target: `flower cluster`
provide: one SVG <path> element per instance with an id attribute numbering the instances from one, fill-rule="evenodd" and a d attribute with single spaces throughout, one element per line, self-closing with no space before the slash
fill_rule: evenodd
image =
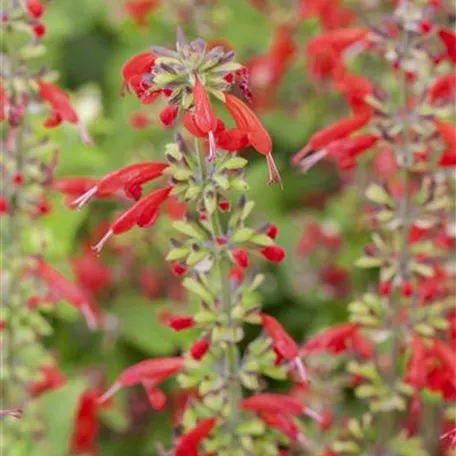
<path id="1" fill-rule="evenodd" d="M 370 163 L 375 180 L 364 187 L 366 211 L 372 230 L 372 241 L 357 262 L 359 268 L 377 268 L 379 280 L 376 292 L 371 289 L 349 305 L 350 323 L 335 326 L 311 338 L 302 348 L 312 366 L 313 352 L 325 351 L 334 354 L 351 354 L 352 360 L 347 366 L 356 396 L 365 402 L 364 414 L 342 423 L 337 436 L 330 446 L 336 455 L 361 454 L 372 450 L 379 454 L 450 454 L 451 428 L 454 424 L 455 373 L 454 340 L 454 272 L 451 268 L 451 250 L 455 244 L 453 217 L 455 149 L 456 130 L 448 115 L 455 96 L 454 73 L 454 33 L 437 23 L 440 2 L 415 2 L 405 0 L 397 2 L 395 11 L 375 27 L 350 27 L 331 30 L 311 40 L 308 50 L 313 59 L 312 67 L 316 73 L 329 79 L 334 88 L 343 94 L 352 111 L 350 116 L 334 123 L 313 134 L 304 148 L 293 157 L 293 163 L 305 172 L 322 159 L 334 160 L 341 171 L 355 170 L 375 154 Z M 394 83 L 378 88 L 369 78 L 351 73 L 347 60 L 367 51 L 381 57 L 395 76 Z M 437 411 L 432 420 L 433 432 L 426 434 L 423 430 L 429 423 L 430 410 Z M 312 245 L 305 243 L 306 251 L 312 250 Z M 433 401 L 428 397 L 435 392 Z"/>

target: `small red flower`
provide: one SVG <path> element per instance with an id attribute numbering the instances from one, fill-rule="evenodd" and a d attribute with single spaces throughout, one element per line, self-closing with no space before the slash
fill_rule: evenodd
<path id="1" fill-rule="evenodd" d="M 54 366 L 43 366 L 41 369 L 41 373 L 44 377 L 40 380 L 32 383 L 28 386 L 29 393 L 34 397 L 40 396 L 42 394 L 50 390 L 54 390 L 59 388 L 63 386 L 66 382 L 66 378 L 61 371 L 60 371 Z"/>
<path id="2" fill-rule="evenodd" d="M 3 195 L 0 195 L 0 215 L 3 215 L 8 213 L 9 209 L 9 205 L 6 199 Z"/>
<path id="3" fill-rule="evenodd" d="M 81 136 L 84 142 L 88 144 L 92 143 L 91 139 L 84 127 L 80 122 L 77 114 L 72 105 L 68 94 L 54 84 L 38 81 L 39 94 L 43 101 L 48 103 L 52 110 L 51 115 L 43 124 L 44 128 L 52 128 L 58 126 L 64 121 L 78 125 Z"/>
<path id="4" fill-rule="evenodd" d="M 160 205 L 164 203 L 168 197 L 173 187 L 169 186 L 164 188 L 158 189 L 137 202 L 137 203 L 115 220 L 108 231 L 93 249 L 98 254 L 111 236 L 120 234 L 130 230 L 136 225 L 143 227 L 147 227 L 154 223 L 159 214 Z"/>
<path id="5" fill-rule="evenodd" d="M 37 38 L 39 38 L 43 37 L 46 33 L 46 26 L 42 23 L 38 22 L 40 23 L 37 23 L 32 26 L 32 30 L 34 34 Z"/>
<path id="6" fill-rule="evenodd" d="M 443 27 L 438 31 L 438 35 L 446 49 L 446 56 L 456 65 L 456 35 L 454 31 Z"/>
<path id="7" fill-rule="evenodd" d="M 191 429 L 180 438 L 177 446 L 175 450 L 175 456 L 198 456 L 198 451 L 199 447 L 202 442 L 212 431 L 215 426 L 216 422 L 216 418 L 212 417 L 211 418 L 207 418 L 200 421 Z"/>
<path id="8" fill-rule="evenodd" d="M 183 276 L 187 271 L 187 267 L 183 265 L 180 263 L 174 263 L 172 266 L 172 270 L 173 274 L 179 277 Z"/>
<path id="9" fill-rule="evenodd" d="M 190 349 L 190 353 L 193 359 L 199 361 L 203 358 L 209 349 L 210 347 L 210 342 L 206 339 L 200 339 L 193 343 Z"/>
<path id="10" fill-rule="evenodd" d="M 169 377 L 177 373 L 183 366 L 183 358 L 177 357 L 169 357 L 167 358 L 155 358 L 146 360 L 129 367 L 123 371 L 118 379 L 97 401 L 99 403 L 104 403 L 120 389 L 124 387 L 141 384 L 146 388 L 149 394 L 155 394 L 157 390 L 156 386 L 161 383 Z M 156 402 L 154 405 L 158 405 Z"/>
<path id="11" fill-rule="evenodd" d="M 273 349 L 282 357 L 295 365 L 303 382 L 308 382 L 308 378 L 306 370 L 302 361 L 300 358 L 299 351 L 297 345 L 278 321 L 274 318 L 263 313 L 261 315 L 262 324 L 266 332 L 273 342 Z"/>
<path id="12" fill-rule="evenodd" d="M 299 398 L 285 395 L 270 393 L 265 393 L 261 394 L 257 394 L 242 400 L 238 402 L 239 407 L 241 408 L 259 413 L 264 412 L 278 414 L 288 414 L 298 416 L 304 413 L 305 407 Z"/>
<path id="13" fill-rule="evenodd" d="M 249 264 L 249 258 L 247 253 L 244 249 L 240 248 L 237 248 L 232 252 L 233 258 L 236 263 L 240 268 L 244 269 L 248 268 Z"/>
<path id="14" fill-rule="evenodd" d="M 179 105 L 171 104 L 169 104 L 161 111 L 160 116 L 161 123 L 167 128 L 168 128 L 172 127 L 177 117 L 179 110 Z"/>
<path id="15" fill-rule="evenodd" d="M 334 141 L 346 138 L 353 133 L 366 125 L 371 120 L 371 113 L 364 113 L 349 118 L 343 119 L 313 134 L 306 146 L 293 157 L 292 162 L 296 164 L 300 162 L 306 155 L 312 151 L 320 151 L 324 149 Z"/>
<path id="16" fill-rule="evenodd" d="M 37 0 L 28 0 L 26 3 L 26 8 L 28 13 L 32 18 L 37 19 L 41 17 L 44 13 L 44 7 L 42 3 L 41 3 Z"/>
<path id="17" fill-rule="evenodd" d="M 130 118 L 130 125 L 134 128 L 139 130 L 146 129 L 150 127 L 150 120 L 148 114 L 140 111 L 133 113 Z"/>
<path id="18" fill-rule="evenodd" d="M 178 331 L 194 327 L 195 323 L 195 319 L 191 316 L 181 315 L 175 315 L 177 316 L 173 316 L 168 320 L 168 324 L 173 330 Z"/>
<path id="19" fill-rule="evenodd" d="M 429 89 L 428 93 L 430 102 L 433 105 L 437 104 L 440 105 L 454 101 L 456 93 L 456 73 L 449 73 L 441 76 L 433 83 Z"/>
<path id="20" fill-rule="evenodd" d="M 103 263 L 102 263 L 98 257 L 94 256 L 90 250 L 86 250 L 82 255 L 72 258 L 71 263 L 73 272 L 77 278 L 79 283 L 87 290 L 94 294 L 97 294 L 106 288 L 112 279 L 110 269 Z"/>
<path id="21" fill-rule="evenodd" d="M 272 141 L 269 134 L 253 111 L 244 103 L 236 97 L 230 94 L 225 94 L 225 105 L 233 118 L 238 128 L 246 134 L 249 142 L 253 148 L 266 157 L 268 166 L 269 178 L 269 183 L 277 182 L 281 184 L 280 176 L 272 156 Z"/>
<path id="22" fill-rule="evenodd" d="M 203 85 L 195 73 L 195 82 L 193 92 L 194 102 L 193 119 L 198 129 L 208 136 L 210 132 L 215 132 L 217 128 L 217 118 L 215 112 L 208 95 Z"/>
<path id="23" fill-rule="evenodd" d="M 277 245 L 271 245 L 273 246 L 268 246 L 264 248 L 260 251 L 263 256 L 270 262 L 279 263 L 283 261 L 286 255 L 285 250 L 281 247 Z"/>
<path id="24" fill-rule="evenodd" d="M 160 3 L 160 0 L 129 0 L 125 3 L 124 8 L 126 12 L 133 20 L 138 27 L 144 28 L 148 26 L 147 19 L 148 15 L 158 7 Z"/>
<path id="25" fill-rule="evenodd" d="M 226 200 L 221 200 L 223 201 L 219 201 L 218 205 L 220 210 L 224 212 L 226 212 L 230 211 L 231 207 L 230 202 Z"/>

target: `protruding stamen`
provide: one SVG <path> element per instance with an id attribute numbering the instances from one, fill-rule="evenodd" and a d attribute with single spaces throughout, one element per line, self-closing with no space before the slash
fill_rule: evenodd
<path id="1" fill-rule="evenodd" d="M 98 186 L 94 186 L 82 195 L 80 196 L 76 199 L 71 202 L 71 206 L 76 208 L 79 209 L 85 204 L 95 195 L 98 190 Z"/>
<path id="2" fill-rule="evenodd" d="M 8 409 L 0 410 L 0 416 L 11 416 L 17 419 L 21 419 L 23 416 L 23 412 L 21 409 L 15 408 L 17 409 Z"/>
<path id="3" fill-rule="evenodd" d="M 304 410 L 305 415 L 306 415 L 313 419 L 319 423 L 321 423 L 323 422 L 323 418 L 321 415 L 321 414 L 314 410 L 309 407 L 305 407 Z"/>
<path id="4" fill-rule="evenodd" d="M 208 158 L 210 162 L 211 161 L 215 158 L 217 148 L 216 147 L 215 139 L 214 135 L 212 131 L 210 131 L 208 135 L 209 141 L 209 154 Z"/>
<path id="5" fill-rule="evenodd" d="M 303 172 L 307 172 L 309 170 L 317 163 L 327 155 L 327 153 L 326 148 L 322 150 L 314 153 L 310 155 L 302 160 L 299 166 L 301 171 Z"/>
<path id="6" fill-rule="evenodd" d="M 85 318 L 87 322 L 88 326 L 90 330 L 94 330 L 97 329 L 98 325 L 97 321 L 97 317 L 88 303 L 83 303 L 81 306 L 81 312 Z"/>
<path id="7" fill-rule="evenodd" d="M 308 376 L 307 371 L 302 360 L 299 358 L 294 358 L 293 362 L 297 370 L 300 377 L 301 377 L 302 381 L 306 383 L 310 383 L 310 380 Z"/>
<path id="8" fill-rule="evenodd" d="M 268 180 L 268 184 L 274 183 L 278 183 L 283 190 L 283 186 L 281 178 L 279 172 L 273 159 L 272 154 L 267 154 L 266 157 L 267 161 L 269 178 Z"/>
<path id="9" fill-rule="evenodd" d="M 90 136 L 88 132 L 82 123 L 79 123 L 78 126 L 81 138 L 86 145 L 93 145 L 94 143 L 93 139 Z"/>
<path id="10" fill-rule="evenodd" d="M 110 229 L 95 246 L 92 247 L 92 250 L 97 254 L 99 254 L 106 243 L 114 233 L 112 229 Z"/>
<path id="11" fill-rule="evenodd" d="M 121 382 L 117 381 L 101 396 L 97 399 L 97 404 L 101 404 L 105 402 L 109 399 L 122 387 Z"/>

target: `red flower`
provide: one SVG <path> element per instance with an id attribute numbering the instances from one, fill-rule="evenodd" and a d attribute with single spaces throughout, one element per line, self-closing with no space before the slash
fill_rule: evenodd
<path id="1" fill-rule="evenodd" d="M 195 325 L 195 321 L 193 317 L 192 316 L 180 315 L 175 315 L 177 316 L 173 316 L 168 320 L 168 324 L 173 330 L 178 331 L 180 331 L 186 329 L 191 328 Z"/>
<path id="2" fill-rule="evenodd" d="M 434 124 L 444 143 L 450 147 L 440 156 L 438 161 L 438 165 L 444 167 L 452 167 L 456 166 L 456 127 L 446 122 L 442 121 L 438 119 L 434 119 Z"/>
<path id="3" fill-rule="evenodd" d="M 349 118 L 343 119 L 313 134 L 306 146 L 302 149 L 292 158 L 292 162 L 296 164 L 312 151 L 320 151 L 330 145 L 334 141 L 346 138 L 347 137 L 367 124 L 372 116 L 368 113 L 364 113 Z"/>
<path id="4" fill-rule="evenodd" d="M 44 13 L 44 7 L 42 3 L 41 3 L 37 0 L 28 0 L 26 3 L 26 8 L 29 14 L 32 18 L 37 19 L 41 17 Z"/>
<path id="5" fill-rule="evenodd" d="M 215 426 L 216 422 L 216 418 L 212 417 L 211 418 L 207 418 L 200 421 L 191 429 L 187 432 L 181 437 L 177 446 L 175 450 L 175 456 L 198 456 L 199 452 L 198 451 L 199 447 L 202 442 L 212 431 Z"/>
<path id="6" fill-rule="evenodd" d="M 94 185 L 77 198 L 72 204 L 80 208 L 94 196 L 100 197 L 112 195 L 123 188 L 127 196 L 135 200 L 140 199 L 142 192 L 142 185 L 161 176 L 163 172 L 169 165 L 164 162 L 141 162 L 123 167 L 108 174 L 101 179 Z"/>
<path id="7" fill-rule="evenodd" d="M 206 135 L 217 130 L 217 118 L 215 112 L 208 95 L 204 87 L 201 83 L 197 75 L 195 73 L 195 83 L 193 91 L 194 102 L 193 119 L 198 129 Z"/>
<path id="8" fill-rule="evenodd" d="M 43 37 L 46 33 L 47 30 L 45 25 L 42 23 L 37 23 L 32 26 L 32 30 L 34 34 L 37 38 L 39 38 Z"/>
<path id="9" fill-rule="evenodd" d="M 455 97 L 456 93 L 456 73 L 449 73 L 441 76 L 433 83 L 429 89 L 428 93 L 430 102 L 433 106 L 434 104 L 441 105 L 453 101 Z"/>
<path id="10" fill-rule="evenodd" d="M 8 97 L 5 89 L 3 84 L 1 82 L 0 84 L 0 122 L 4 122 L 3 121 L 6 117 L 8 101 Z"/>
<path id="11" fill-rule="evenodd" d="M 155 222 L 159 214 L 160 205 L 164 203 L 168 197 L 173 187 L 169 186 L 164 188 L 158 189 L 137 202 L 137 203 L 115 220 L 108 231 L 93 249 L 98 254 L 111 236 L 120 234 L 130 230 L 136 225 L 143 227 L 149 226 Z"/>
<path id="12" fill-rule="evenodd" d="M 259 413 L 264 412 L 276 414 L 286 414 L 298 416 L 304 413 L 305 407 L 299 398 L 285 395 L 270 393 L 265 393 L 261 394 L 257 394 L 242 400 L 238 402 L 239 407 L 241 408 Z"/>
<path id="13" fill-rule="evenodd" d="M 161 111 L 160 115 L 160 119 L 163 125 L 167 128 L 172 127 L 177 117 L 179 110 L 179 105 L 169 104 Z"/>
<path id="14" fill-rule="evenodd" d="M 354 114 L 371 113 L 373 110 L 372 106 L 366 102 L 366 96 L 373 94 L 373 83 L 368 79 L 363 77 L 342 72 L 341 76 L 335 75 L 334 87 L 344 95 Z"/>
<path id="15" fill-rule="evenodd" d="M 273 246 L 268 246 L 264 248 L 261 250 L 261 254 L 270 262 L 279 263 L 283 261 L 286 255 L 285 250 L 281 247 L 277 245 L 271 245 Z"/>
<path id="16" fill-rule="evenodd" d="M 288 437 L 292 441 L 299 441 L 304 446 L 308 446 L 307 439 L 299 431 L 298 427 L 294 422 L 292 417 L 286 415 L 270 413 L 262 413 L 260 416 L 263 421 L 269 426 L 279 431 Z"/>
<path id="17" fill-rule="evenodd" d="M 136 111 L 138 112 L 133 113 L 130 118 L 130 125 L 134 128 L 139 130 L 143 129 L 147 129 L 150 125 L 150 120 L 148 114 L 140 111 Z"/>
<path id="18" fill-rule="evenodd" d="M 125 3 L 124 8 L 127 13 L 134 21 L 138 27 L 147 27 L 147 16 L 154 10 L 159 6 L 160 0 L 129 0 Z"/>
<path id="19" fill-rule="evenodd" d="M 193 359 L 198 361 L 202 359 L 210 348 L 210 342 L 206 339 L 200 339 L 193 343 L 190 349 L 190 355 L 191 355 Z"/>
<path id="20" fill-rule="evenodd" d="M 447 28 L 442 28 L 437 32 L 442 42 L 446 49 L 446 55 L 452 62 L 456 64 L 456 34 L 451 30 Z"/>
<path id="21" fill-rule="evenodd" d="M 133 57 L 123 66 L 122 73 L 124 84 L 123 82 L 122 91 L 124 92 L 129 90 L 133 90 L 141 101 L 146 104 L 150 104 L 160 95 L 161 91 L 150 91 L 150 82 L 146 79 L 150 75 L 157 56 L 154 52 L 144 52 Z"/>
<path id="22" fill-rule="evenodd" d="M 249 258 L 247 253 L 244 249 L 240 248 L 237 248 L 232 252 L 233 258 L 236 263 L 240 268 L 244 269 L 248 268 L 249 264 Z"/>
<path id="23" fill-rule="evenodd" d="M 169 357 L 167 358 L 156 358 L 146 360 L 131 366 L 122 372 L 119 378 L 102 396 L 98 398 L 98 403 L 103 403 L 106 401 L 120 389 L 124 387 L 142 384 L 146 390 L 150 401 L 153 408 L 159 409 L 163 407 L 163 393 L 156 387 L 169 377 L 177 373 L 183 366 L 184 360 L 179 357 Z"/>
<path id="24" fill-rule="evenodd" d="M 94 308 L 94 304 L 90 299 L 83 289 L 67 279 L 43 260 L 39 259 L 37 262 L 37 266 L 36 270 L 37 274 L 47 285 L 51 294 L 54 298 L 67 300 L 70 304 L 79 309 L 86 319 L 89 328 L 93 329 L 97 327 L 99 318 L 100 317 L 98 309 Z"/>
<path id="25" fill-rule="evenodd" d="M 40 369 L 43 376 L 41 380 L 36 381 L 32 383 L 28 386 L 28 390 L 33 397 L 36 397 L 48 391 L 57 389 L 62 386 L 66 383 L 66 377 L 54 366 L 44 366 Z"/>
<path id="26" fill-rule="evenodd" d="M 358 326 L 349 322 L 344 324 L 336 325 L 320 332 L 307 341 L 300 351 L 305 355 L 322 351 L 327 351 L 334 354 L 344 352 L 351 348 L 365 358 L 372 358 L 374 351 L 372 343 L 361 335 Z"/>
<path id="27" fill-rule="evenodd" d="M 268 133 L 258 118 L 250 108 L 238 98 L 230 94 L 225 94 L 225 103 L 227 108 L 234 120 L 238 128 L 246 134 L 249 142 L 257 151 L 266 156 L 268 166 L 269 178 L 269 183 L 276 182 L 281 184 L 280 176 L 272 157 L 272 141 Z"/>
<path id="28" fill-rule="evenodd" d="M 308 378 L 306 370 L 299 355 L 299 351 L 297 345 L 287 333 L 280 323 L 274 318 L 263 313 L 261 315 L 262 324 L 266 332 L 273 342 L 273 347 L 277 354 L 288 361 L 293 363 L 296 367 L 302 380 L 308 383 Z"/>
<path id="29" fill-rule="evenodd" d="M 68 94 L 58 87 L 53 84 L 41 81 L 37 81 L 39 94 L 43 101 L 47 102 L 50 106 L 52 110 L 51 116 L 46 120 L 44 121 L 43 126 L 46 128 L 52 128 L 58 126 L 64 121 L 78 125 L 83 141 L 90 144 L 92 141 L 82 124 L 79 122 L 79 118 L 70 101 Z"/>

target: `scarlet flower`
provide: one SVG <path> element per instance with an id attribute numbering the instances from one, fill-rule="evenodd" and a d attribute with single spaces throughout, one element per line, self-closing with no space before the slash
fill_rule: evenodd
<path id="1" fill-rule="evenodd" d="M 366 98 L 369 95 L 373 94 L 373 84 L 369 79 L 356 75 L 349 74 L 343 71 L 341 76 L 335 75 L 334 87 L 344 95 L 354 114 L 371 113 L 373 110 L 372 106 L 367 103 Z"/>
<path id="2" fill-rule="evenodd" d="M 300 358 L 299 351 L 297 345 L 278 321 L 274 318 L 263 313 L 261 315 L 261 321 L 264 328 L 269 337 L 272 339 L 274 350 L 282 357 L 288 361 L 293 363 L 297 369 L 301 378 L 304 382 L 308 382 L 308 378 L 306 370 L 302 361 Z"/>
<path id="3" fill-rule="evenodd" d="M 0 85 L 0 122 L 3 122 L 6 117 L 7 110 L 8 98 L 6 91 L 3 84 L 1 82 Z"/>
<path id="4" fill-rule="evenodd" d="M 136 225 L 143 227 L 147 227 L 154 223 L 159 214 L 160 205 L 164 203 L 168 197 L 173 187 L 169 186 L 157 190 L 148 195 L 140 200 L 133 206 L 119 217 L 115 221 L 107 232 L 93 249 L 98 254 L 111 236 L 120 234 L 130 230 Z"/>
<path id="5" fill-rule="evenodd" d="M 292 417 L 286 415 L 269 413 L 262 413 L 260 416 L 263 421 L 269 426 L 279 431 L 288 437 L 292 441 L 300 441 L 303 445 L 307 446 L 307 441 L 304 436 L 300 433 L 298 428 L 294 422 Z"/>
<path id="6" fill-rule="evenodd" d="M 281 185 L 281 181 L 280 176 L 273 159 L 272 154 L 272 141 L 268 133 L 258 118 L 250 108 L 238 98 L 230 94 L 225 94 L 225 105 L 233 118 L 238 128 L 246 134 L 249 142 L 252 146 L 256 150 L 266 157 L 268 166 L 269 178 L 268 183 L 276 182 Z"/>
<path id="7" fill-rule="evenodd" d="M 179 110 L 179 105 L 172 104 L 168 104 L 161 112 L 160 115 L 160 119 L 163 125 L 167 128 L 172 127 L 177 117 Z"/>
<path id="8" fill-rule="evenodd" d="M 173 274 L 179 277 L 185 274 L 188 268 L 180 263 L 174 263 L 172 266 L 172 270 Z"/>
<path id="9" fill-rule="evenodd" d="M 207 438 L 212 431 L 215 426 L 216 422 L 216 418 L 212 417 L 211 418 L 207 418 L 200 421 L 190 430 L 180 437 L 179 442 L 175 450 L 175 456 L 198 456 L 199 452 L 198 451 L 199 447 L 203 440 Z"/>
<path id="10" fill-rule="evenodd" d="M 195 325 L 195 321 L 193 317 L 192 316 L 182 315 L 175 315 L 177 316 L 173 316 L 168 320 L 168 324 L 174 331 L 179 331 L 193 327 Z"/>
<path id="11" fill-rule="evenodd" d="M 100 197 L 112 195 L 123 188 L 127 196 L 133 199 L 137 200 L 141 197 L 142 191 L 142 185 L 161 176 L 163 172 L 169 165 L 164 162 L 141 162 L 123 167 L 108 174 L 101 179 L 94 185 L 77 198 L 72 204 L 79 208 L 85 204 L 94 196 Z"/>
<path id="12" fill-rule="evenodd" d="M 240 248 L 237 248 L 232 252 L 233 258 L 236 263 L 240 268 L 244 269 L 248 268 L 249 264 L 249 258 L 247 253 L 244 249 Z"/>
<path id="13" fill-rule="evenodd" d="M 59 272 L 53 268 L 42 259 L 37 260 L 36 274 L 48 285 L 51 294 L 54 298 L 67 300 L 70 304 L 79 309 L 85 318 L 90 329 L 94 329 L 97 327 L 99 318 L 99 313 L 98 309 L 94 308 L 94 304 L 82 288 L 70 281 Z"/>
<path id="14" fill-rule="evenodd" d="M 274 240 L 277 237 L 278 233 L 278 229 L 276 225 L 271 223 L 267 226 L 267 228 L 266 235 L 270 238 Z"/>
<path id="15" fill-rule="evenodd" d="M 156 53 L 150 52 L 145 52 L 132 57 L 122 68 L 122 73 L 123 81 L 122 92 L 133 90 L 142 103 L 146 104 L 150 104 L 159 96 L 161 92 L 160 90 L 152 91 L 149 90 L 151 85 L 148 80 L 157 57 Z"/>
<path id="16" fill-rule="evenodd" d="M 190 349 L 190 354 L 194 360 L 200 361 L 205 355 L 209 349 L 210 347 L 210 342 L 206 339 L 200 339 L 193 343 Z"/>
<path id="17" fill-rule="evenodd" d="M 44 7 L 42 3 L 41 3 L 37 0 L 28 0 L 25 5 L 29 15 L 33 18 L 36 19 L 40 18 L 44 13 Z"/>
<path id="18" fill-rule="evenodd" d="M 118 379 L 97 401 L 100 404 L 105 402 L 111 397 L 120 389 L 124 387 L 142 384 L 145 388 L 152 406 L 155 408 L 162 408 L 163 404 L 163 393 L 156 387 L 169 377 L 177 373 L 183 366 L 183 358 L 177 357 L 169 357 L 167 358 L 155 358 L 146 360 L 138 363 L 130 367 L 123 371 Z"/>
<path id="19" fill-rule="evenodd" d="M 32 26 L 32 30 L 34 34 L 37 38 L 40 38 L 44 36 L 46 32 L 46 26 L 42 23 L 38 22 Z"/>
<path id="20" fill-rule="evenodd" d="M 440 76 L 431 86 L 428 92 L 429 100 L 432 105 L 442 105 L 449 102 L 453 101 L 456 93 L 456 73 L 451 73 Z"/>
<path id="21" fill-rule="evenodd" d="M 446 49 L 446 56 L 456 65 L 456 34 L 452 30 L 443 27 L 438 31 L 438 35 Z"/>
<path id="22" fill-rule="evenodd" d="M 28 385 L 28 390 L 33 397 L 36 397 L 50 390 L 54 390 L 59 388 L 66 383 L 66 377 L 54 366 L 43 366 L 40 370 L 43 378 Z"/>
<path id="23" fill-rule="evenodd" d="M 71 103 L 68 94 L 54 84 L 38 81 L 39 94 L 43 101 L 47 102 L 50 106 L 52 110 L 51 115 L 42 125 L 46 128 L 52 128 L 58 126 L 64 121 L 77 125 L 83 140 L 86 144 L 91 144 L 92 141 L 85 128 L 79 121 L 78 116 Z"/>
<path id="24" fill-rule="evenodd" d="M 150 121 L 149 117 L 146 113 L 139 111 L 134 113 L 133 113 L 130 118 L 130 125 L 134 128 L 139 130 L 146 129 L 150 126 Z"/>
<path id="25" fill-rule="evenodd" d="M 331 327 L 318 333 L 308 340 L 301 350 L 303 355 L 325 351 L 336 354 L 352 349 L 363 357 L 368 359 L 373 356 L 374 350 L 372 343 L 361 335 L 357 325 L 350 323 L 346 323 Z"/>
<path id="26" fill-rule="evenodd" d="M 442 121 L 438 119 L 434 119 L 434 124 L 436 128 L 442 139 L 449 147 L 440 157 L 438 161 L 438 165 L 444 167 L 452 167 L 456 166 L 456 127 L 446 122 Z"/>
<path id="27" fill-rule="evenodd" d="M 147 16 L 154 10 L 159 6 L 160 0 L 128 0 L 124 6 L 126 13 L 131 17 L 138 27 L 147 27 Z"/>
<path id="28" fill-rule="evenodd" d="M 194 102 L 193 119 L 198 129 L 208 136 L 211 132 L 213 133 L 217 128 L 217 118 L 215 112 L 208 95 L 203 85 L 195 73 L 195 82 L 193 92 Z"/>
<path id="29" fill-rule="evenodd" d="M 340 120 L 329 126 L 313 134 L 306 146 L 302 149 L 292 158 L 292 162 L 295 164 L 302 160 L 306 155 L 312 151 L 319 151 L 325 148 L 331 144 L 331 142 L 345 138 L 366 125 L 371 118 L 370 113 L 364 113 L 355 116 Z"/>
<path id="30" fill-rule="evenodd" d="M 279 263 L 283 261 L 286 255 L 285 250 L 281 247 L 277 245 L 271 245 L 273 246 L 268 246 L 262 249 L 260 252 L 268 261 L 276 263 Z"/>
<path id="31" fill-rule="evenodd" d="M 298 416 L 304 413 L 305 407 L 299 398 L 285 395 L 270 393 L 265 393 L 261 394 L 257 394 L 241 400 L 238 403 L 239 407 L 241 408 L 259 413 L 264 412 L 276 414 L 286 414 Z"/>

